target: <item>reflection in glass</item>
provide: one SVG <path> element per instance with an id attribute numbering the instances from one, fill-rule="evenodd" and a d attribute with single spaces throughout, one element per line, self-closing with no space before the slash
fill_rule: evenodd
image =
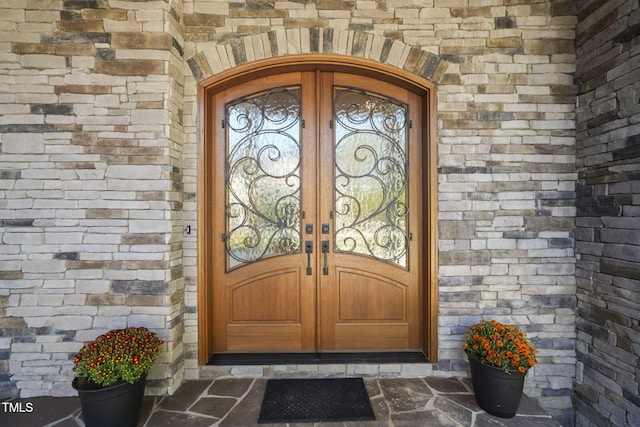
<path id="1" fill-rule="evenodd" d="M 407 182 L 408 160 L 406 156 L 407 144 L 407 106 L 393 99 L 354 88 L 336 87 L 334 92 L 335 126 L 335 191 L 334 195 L 335 213 L 335 251 L 365 255 L 407 267 L 408 230 Z"/>
<path id="2" fill-rule="evenodd" d="M 301 154 L 300 139 L 300 88 L 295 86 L 275 88 L 232 101 L 226 105 L 227 129 L 227 152 L 226 177 L 227 198 L 226 211 L 226 244 L 228 269 L 269 256 L 301 252 L 300 195 L 301 176 L 300 171 Z"/>

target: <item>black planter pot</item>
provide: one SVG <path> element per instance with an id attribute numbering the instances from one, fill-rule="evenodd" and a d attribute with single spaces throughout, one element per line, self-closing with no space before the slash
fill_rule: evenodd
<path id="1" fill-rule="evenodd" d="M 473 355 L 467 353 L 469 359 L 470 365 L 472 383 L 476 400 L 479 406 L 488 413 L 501 418 L 511 418 L 515 416 L 521 401 L 526 374 L 518 371 L 510 371 L 510 373 L 506 373 L 500 368 L 480 363 L 479 359 Z"/>
<path id="2" fill-rule="evenodd" d="M 83 389 L 79 378 L 75 378 L 72 384 L 73 388 L 77 391 L 81 401 L 81 406 L 84 420 L 86 427 L 135 427 L 138 421 L 142 404 L 146 382 L 146 374 L 139 380 L 133 384 L 125 382 L 104 388 L 90 389 Z"/>

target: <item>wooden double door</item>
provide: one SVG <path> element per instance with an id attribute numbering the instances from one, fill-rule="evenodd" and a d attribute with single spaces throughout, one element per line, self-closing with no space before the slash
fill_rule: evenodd
<path id="1" fill-rule="evenodd" d="M 421 236 L 422 232 L 422 152 L 424 107 L 419 96 L 399 86 L 360 75 L 316 70 L 285 73 L 253 79 L 223 90 L 212 96 L 207 114 L 210 124 L 212 199 L 210 245 L 212 317 L 212 352 L 302 352 L 422 350 Z"/>

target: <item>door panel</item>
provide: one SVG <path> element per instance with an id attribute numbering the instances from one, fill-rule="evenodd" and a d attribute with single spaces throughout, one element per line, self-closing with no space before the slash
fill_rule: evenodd
<path id="1" fill-rule="evenodd" d="M 233 323 L 248 322 L 267 322 L 271 321 L 284 322 L 300 322 L 298 283 L 300 282 L 299 271 L 292 269 L 279 272 L 273 272 L 264 277 L 258 277 L 229 288 L 230 299 L 228 304 L 231 309 L 231 319 Z"/>
<path id="2" fill-rule="evenodd" d="M 406 346 L 409 339 L 409 329 L 407 325 L 392 325 L 385 323 L 379 324 L 370 324 L 366 325 L 360 324 L 350 325 L 346 324 L 340 325 L 335 329 L 334 348 L 331 350 L 374 351 L 386 350 L 391 351 L 407 350 Z M 372 335 L 372 330 L 375 330 L 375 335 Z"/>
<path id="3" fill-rule="evenodd" d="M 280 351 L 287 352 L 305 350 L 302 346 L 303 341 L 303 333 L 301 325 L 268 325 L 270 324 L 256 325 L 229 324 L 225 332 L 226 334 L 226 345 L 225 350 L 234 352 L 271 351 Z"/>
<path id="4" fill-rule="evenodd" d="M 315 221 L 315 150 L 303 150 L 302 141 L 315 147 L 314 125 L 303 126 L 303 111 L 313 110 L 315 91 L 309 81 L 313 74 L 289 73 L 250 81 L 214 95 L 212 116 L 220 123 L 216 128 L 215 143 L 214 187 L 216 191 L 214 221 L 212 230 L 214 271 L 213 276 L 213 348 L 214 352 L 237 351 L 310 351 L 316 348 L 315 278 L 306 274 L 307 256 L 303 252 L 302 212 L 307 212 L 305 221 Z"/>
<path id="5" fill-rule="evenodd" d="M 354 350 L 368 351 L 417 349 L 421 347 L 420 332 L 421 307 L 419 247 L 413 237 L 421 234 L 420 205 L 420 166 L 410 164 L 422 155 L 418 126 L 411 126 L 409 120 L 421 110 L 419 97 L 402 88 L 365 77 L 336 73 L 324 76 L 323 87 L 330 87 L 332 108 L 323 104 L 321 123 L 335 123 L 322 137 L 321 151 L 322 169 L 332 173 L 334 179 L 322 181 L 321 207 L 329 206 L 335 210 L 318 212 L 321 220 L 332 223 L 332 250 L 326 256 L 329 273 L 320 277 L 320 349 L 325 351 Z"/>
<path id="6" fill-rule="evenodd" d="M 335 324 L 329 327 L 335 337 L 334 350 L 348 349 L 353 350 L 399 350 L 408 349 L 410 329 L 408 323 L 408 308 L 411 302 L 407 300 L 408 295 L 407 286 L 390 280 L 383 276 L 375 276 L 366 271 L 355 269 L 345 269 L 339 268 L 335 279 L 336 287 L 336 300 L 337 310 Z"/>
<path id="7" fill-rule="evenodd" d="M 421 348 L 421 291 L 420 246 L 413 237 L 422 234 L 421 157 L 422 126 L 410 126 L 423 115 L 420 96 L 402 88 L 363 76 L 319 71 L 281 74 L 244 83 L 214 95 L 212 117 L 222 121 L 214 136 L 216 153 L 214 166 L 215 210 L 212 229 L 213 253 L 214 352 L 417 350 Z"/>
<path id="8" fill-rule="evenodd" d="M 367 272 L 359 270 L 339 270 L 337 274 L 339 283 L 338 296 L 339 309 L 338 318 L 339 322 L 359 321 L 366 322 L 384 320 L 406 321 L 406 287 L 398 283 L 390 283 L 383 278 L 374 277 Z"/>

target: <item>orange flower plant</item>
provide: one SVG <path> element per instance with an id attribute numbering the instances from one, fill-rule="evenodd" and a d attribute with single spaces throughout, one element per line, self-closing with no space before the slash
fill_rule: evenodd
<path id="1" fill-rule="evenodd" d="M 483 320 L 479 323 L 473 325 L 465 332 L 463 348 L 467 353 L 476 356 L 482 363 L 500 368 L 507 373 L 514 370 L 525 373 L 537 363 L 537 350 L 532 344 L 522 330 L 512 325 L 504 325 L 494 320 L 488 321 Z"/>
<path id="2" fill-rule="evenodd" d="M 91 342 L 85 344 L 82 348 L 74 357 L 74 370 L 77 377 L 87 379 L 100 386 L 107 387 L 122 382 L 134 383 L 150 370 L 160 353 L 163 342 L 154 333 L 143 327 L 130 327 L 126 329 L 113 330 L 101 335 Z"/>

